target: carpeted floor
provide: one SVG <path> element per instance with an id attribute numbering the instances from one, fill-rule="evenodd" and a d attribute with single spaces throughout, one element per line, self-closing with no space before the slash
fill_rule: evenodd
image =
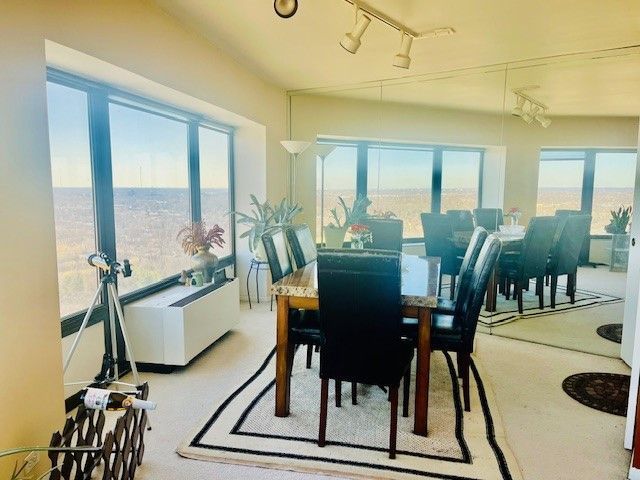
<path id="1" fill-rule="evenodd" d="M 594 480 L 624 478 L 631 456 L 622 446 L 625 419 L 590 409 L 569 398 L 561 389 L 562 380 L 570 374 L 582 371 L 606 371 L 629 374 L 629 370 L 621 361 L 481 334 L 477 338 L 476 358 L 483 364 L 483 377 L 487 392 L 494 392 L 496 407 L 495 416 L 501 419 L 507 442 L 525 479 L 538 480 L 575 479 Z M 174 451 L 186 438 L 200 427 L 203 419 L 209 415 L 213 407 L 225 399 L 241 379 L 250 377 L 259 365 L 245 359 L 254 357 L 255 339 L 275 339 L 275 312 L 269 312 L 268 305 L 261 304 L 259 309 L 249 310 L 243 304 L 239 328 L 222 339 L 187 367 L 168 375 L 143 373 L 143 379 L 150 381 L 152 399 L 158 402 L 158 408 L 151 416 L 154 429 L 147 434 L 145 460 L 136 477 L 141 480 L 222 479 L 329 479 L 334 477 L 255 467 L 201 461 L 182 458 Z"/>

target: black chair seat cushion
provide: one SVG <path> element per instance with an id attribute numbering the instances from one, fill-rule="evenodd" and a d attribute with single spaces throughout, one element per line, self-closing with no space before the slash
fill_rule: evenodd
<path id="1" fill-rule="evenodd" d="M 321 339 L 319 317 L 317 311 L 307 310 L 291 310 L 289 320 L 290 341 L 297 344 L 303 344 L 320 345 Z"/>

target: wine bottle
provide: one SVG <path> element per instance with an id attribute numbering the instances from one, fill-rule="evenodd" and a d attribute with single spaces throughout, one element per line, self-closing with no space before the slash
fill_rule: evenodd
<path id="1" fill-rule="evenodd" d="M 105 410 L 123 410 L 127 408 L 150 410 L 154 410 L 157 406 L 154 402 L 138 399 L 133 396 L 125 394 L 121 392 L 103 389 L 88 387 L 82 391 L 80 398 L 84 403 L 85 407 L 90 409 Z"/>

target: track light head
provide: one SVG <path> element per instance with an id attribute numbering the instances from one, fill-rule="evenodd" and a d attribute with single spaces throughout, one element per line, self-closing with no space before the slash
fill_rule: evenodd
<path id="1" fill-rule="evenodd" d="M 524 111 L 523 113 L 523 108 L 526 102 L 525 98 L 519 95 L 517 95 L 517 100 L 516 105 L 512 110 L 512 115 L 519 117 L 523 117 Z"/>
<path id="2" fill-rule="evenodd" d="M 395 55 L 393 65 L 400 68 L 408 69 L 410 65 L 411 59 L 409 56 L 409 52 L 411 48 L 413 39 L 414 38 L 402 31 L 401 34 L 401 40 L 400 51 Z"/>
<path id="3" fill-rule="evenodd" d="M 543 113 L 538 113 L 535 117 L 536 121 L 543 127 L 546 128 L 552 123 L 551 119 L 550 119 L 545 116 L 546 112 L 546 111 L 541 112 Z"/>
<path id="4" fill-rule="evenodd" d="M 540 110 L 540 108 L 538 105 L 532 104 L 530 109 L 529 112 L 524 113 L 521 117 L 526 123 L 531 124 L 536 116 L 537 116 Z"/>
<path id="5" fill-rule="evenodd" d="M 291 17 L 296 13 L 298 6 L 298 0 L 274 0 L 274 9 L 278 16 L 282 18 L 287 19 Z"/>
<path id="6" fill-rule="evenodd" d="M 351 32 L 346 33 L 340 43 L 341 46 L 350 53 L 355 54 L 361 45 L 361 38 L 371 21 L 371 18 L 364 14 L 362 14 L 359 18 L 356 11 L 356 16 L 357 20 Z"/>

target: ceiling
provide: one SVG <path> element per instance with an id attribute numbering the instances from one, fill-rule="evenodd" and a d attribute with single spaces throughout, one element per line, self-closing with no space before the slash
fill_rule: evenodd
<path id="1" fill-rule="evenodd" d="M 368 4 L 417 31 L 425 31 L 440 27 L 454 27 L 456 34 L 446 37 L 415 40 L 411 51 L 412 63 L 410 71 L 392 67 L 393 57 L 398 50 L 400 37 L 397 31 L 374 20 L 364 34 L 360 50 L 354 56 L 339 47 L 339 39 L 353 26 L 353 7 L 344 0 L 300 0 L 297 15 L 285 21 L 274 13 L 272 0 L 155 0 L 160 7 L 265 79 L 289 91 L 355 85 L 371 81 L 406 79 L 407 84 L 383 87 L 384 100 L 491 111 L 502 108 L 503 72 L 456 74 L 445 79 L 424 81 L 412 77 L 436 73 L 581 52 L 589 52 L 640 45 L 640 0 L 540 0 L 534 3 L 517 0 L 492 0 L 484 3 L 473 0 L 365 0 Z M 637 115 L 640 111 L 640 54 L 608 62 L 571 62 L 563 68 L 554 65 L 510 70 L 507 80 L 509 88 L 533 84 L 542 86 L 531 94 L 549 104 L 553 114 L 572 115 Z M 380 89 L 351 89 L 334 92 L 313 92 L 360 98 L 380 98 Z M 500 69 L 484 67 L 483 71 Z"/>

